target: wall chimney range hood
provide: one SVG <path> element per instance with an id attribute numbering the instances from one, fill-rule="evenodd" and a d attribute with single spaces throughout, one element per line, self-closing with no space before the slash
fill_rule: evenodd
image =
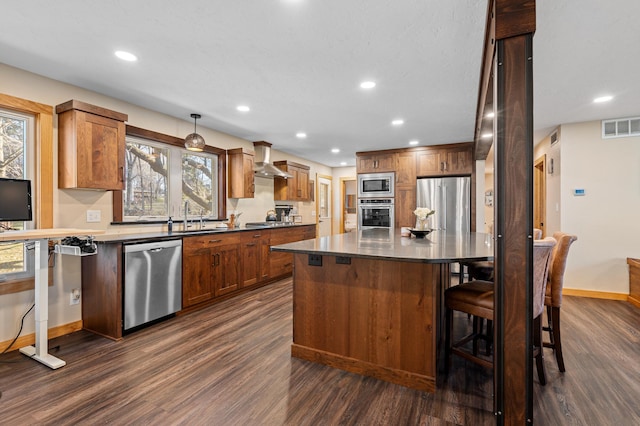
<path id="1" fill-rule="evenodd" d="M 254 142 L 253 141 L 255 153 L 254 172 L 256 176 L 268 178 L 280 177 L 286 179 L 294 177 L 286 172 L 274 166 L 270 161 L 270 153 L 272 144 L 264 141 L 258 141 Z"/>

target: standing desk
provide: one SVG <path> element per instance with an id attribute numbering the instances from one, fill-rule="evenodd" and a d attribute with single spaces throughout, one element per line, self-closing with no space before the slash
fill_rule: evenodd
<path id="1" fill-rule="evenodd" d="M 72 228 L 51 228 L 20 231 L 6 231 L 0 234 L 0 242 L 34 241 L 35 248 L 35 314 L 35 345 L 21 348 L 20 352 L 53 369 L 59 368 L 67 364 L 64 361 L 48 353 L 48 240 L 54 238 L 102 234 L 106 231 Z"/>

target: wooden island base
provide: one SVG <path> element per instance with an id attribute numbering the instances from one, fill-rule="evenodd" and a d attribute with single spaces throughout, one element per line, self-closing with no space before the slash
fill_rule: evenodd
<path id="1" fill-rule="evenodd" d="M 351 372 L 376 378 L 426 392 L 435 392 L 437 351 L 440 334 L 442 292 L 449 282 L 449 263 L 430 263 L 324 255 L 311 255 L 316 259 L 321 259 L 322 266 L 311 266 L 309 254 L 296 253 L 294 257 L 293 334 L 292 356 Z"/>

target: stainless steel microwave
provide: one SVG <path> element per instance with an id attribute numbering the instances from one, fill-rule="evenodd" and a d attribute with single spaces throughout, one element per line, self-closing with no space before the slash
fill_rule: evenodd
<path id="1" fill-rule="evenodd" d="M 358 198 L 394 198 L 394 188 L 395 172 L 388 172 L 386 173 L 380 173 L 358 174 Z"/>

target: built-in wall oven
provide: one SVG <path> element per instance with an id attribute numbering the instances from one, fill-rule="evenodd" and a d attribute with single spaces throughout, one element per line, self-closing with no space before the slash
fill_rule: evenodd
<path id="1" fill-rule="evenodd" d="M 359 200 L 358 207 L 358 230 L 375 229 L 383 228 L 393 232 L 394 228 L 394 198 L 364 198 Z"/>
<path id="2" fill-rule="evenodd" d="M 389 172 L 385 173 L 376 173 L 358 174 L 358 199 L 367 198 L 389 198 L 393 199 L 394 195 L 394 188 L 395 172 Z"/>

